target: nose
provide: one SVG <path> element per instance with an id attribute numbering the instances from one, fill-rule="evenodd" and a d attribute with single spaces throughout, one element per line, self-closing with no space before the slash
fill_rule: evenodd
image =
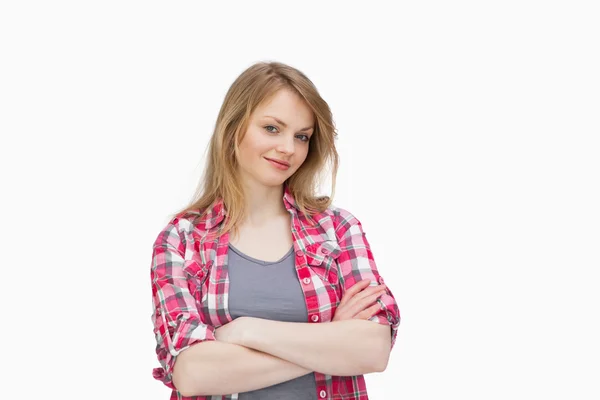
<path id="1" fill-rule="evenodd" d="M 278 144 L 276 148 L 278 152 L 289 155 L 293 155 L 295 151 L 294 144 L 294 138 L 292 134 L 292 136 L 286 135 L 281 135 L 281 140 Z"/>

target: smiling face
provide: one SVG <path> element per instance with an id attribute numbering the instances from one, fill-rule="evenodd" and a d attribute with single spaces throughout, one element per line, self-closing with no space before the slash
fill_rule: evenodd
<path id="1" fill-rule="evenodd" d="M 310 138 L 314 131 L 314 116 L 312 111 L 303 99 L 295 93 L 287 89 L 281 89 L 268 101 L 258 106 L 251 115 L 245 135 L 239 146 L 238 162 L 240 176 L 244 181 L 252 186 L 256 184 L 272 187 L 280 185 L 297 171 L 307 157 Z"/>

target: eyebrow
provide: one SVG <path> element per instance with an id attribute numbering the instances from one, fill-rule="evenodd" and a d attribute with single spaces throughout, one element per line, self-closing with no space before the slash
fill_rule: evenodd
<path id="1" fill-rule="evenodd" d="M 272 116 L 264 116 L 266 117 L 274 119 L 276 122 L 287 128 L 288 125 L 284 122 L 277 118 Z M 308 126 L 310 127 L 306 127 L 300 130 L 301 132 L 306 131 L 313 129 L 314 129 L 313 126 Z"/>

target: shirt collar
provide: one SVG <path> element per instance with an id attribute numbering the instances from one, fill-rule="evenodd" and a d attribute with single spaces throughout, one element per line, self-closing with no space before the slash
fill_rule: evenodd
<path id="1" fill-rule="evenodd" d="M 224 202 L 222 198 L 218 198 L 207 213 L 201 218 L 200 222 L 205 225 L 206 230 L 209 230 L 219 225 L 227 217 L 227 211 Z M 287 184 L 284 184 L 284 192 L 283 199 L 284 205 L 289 212 L 295 214 L 299 211 L 299 207 Z"/>

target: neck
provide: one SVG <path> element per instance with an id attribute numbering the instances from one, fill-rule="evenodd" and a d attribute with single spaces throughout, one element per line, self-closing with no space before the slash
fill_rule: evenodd
<path id="1" fill-rule="evenodd" d="M 283 202 L 284 189 L 283 185 L 268 187 L 260 185 L 247 185 L 245 188 L 246 204 L 246 208 L 248 212 L 246 222 L 252 225 L 260 225 L 275 218 L 279 218 L 283 216 L 287 216 L 287 210 Z"/>

